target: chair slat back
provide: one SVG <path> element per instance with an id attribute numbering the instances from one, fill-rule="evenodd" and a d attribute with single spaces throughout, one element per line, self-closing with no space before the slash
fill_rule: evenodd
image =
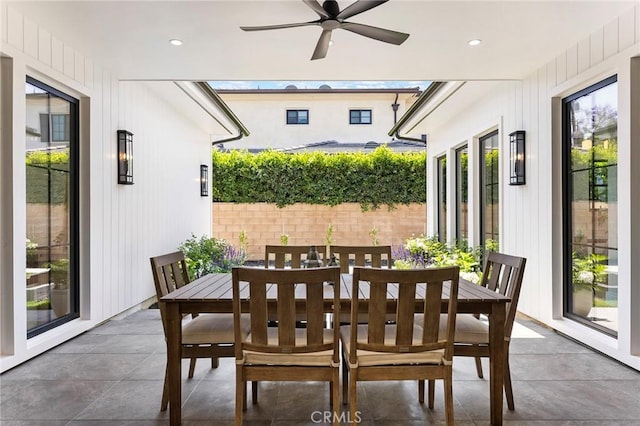
<path id="1" fill-rule="evenodd" d="M 353 274 L 352 302 L 350 344 L 354 348 L 373 351 L 396 353 L 419 352 L 444 349 L 446 359 L 450 360 L 453 355 L 453 348 L 458 287 L 459 267 L 403 270 L 355 267 Z M 358 307 L 361 296 L 360 281 L 369 282 L 368 309 L 366 313 L 368 336 L 358 336 Z M 446 339 L 438 341 L 438 334 L 443 290 L 445 281 L 450 281 L 447 311 L 450 315 L 446 328 Z M 424 298 L 423 310 L 424 328 L 421 336 L 415 328 L 414 311 Z M 390 311 L 396 317 L 395 325 L 387 324 L 387 318 Z M 356 363 L 356 351 L 350 351 L 351 362 Z"/>
<path id="2" fill-rule="evenodd" d="M 371 267 L 380 268 L 383 266 L 383 260 L 386 260 L 386 266 L 390 269 L 392 266 L 391 245 L 375 246 L 343 246 L 333 245 L 329 247 L 329 256 L 335 256 L 339 262 L 342 273 L 349 273 L 350 260 L 353 260 L 355 266 L 370 266 L 366 264 L 369 262 Z"/>
<path id="3" fill-rule="evenodd" d="M 291 264 L 291 268 L 301 268 L 304 263 L 312 245 L 299 245 L 295 246 L 287 245 L 265 245 L 265 267 L 268 268 L 272 260 L 276 268 L 281 269 L 285 267 L 287 259 L 289 257 Z M 321 261 L 325 262 L 327 246 L 325 245 L 316 245 L 317 250 Z"/>
<path id="4" fill-rule="evenodd" d="M 512 300 L 506 306 L 505 335 L 510 337 L 517 310 L 517 305 L 522 284 L 523 275 L 526 263 L 526 258 L 504 254 L 497 252 L 487 252 L 484 270 L 481 285 L 508 297 Z"/>
<path id="5" fill-rule="evenodd" d="M 338 267 L 328 267 L 301 269 L 270 269 L 237 267 L 232 270 L 234 320 L 236 324 L 236 359 L 242 359 L 242 350 L 248 350 L 269 353 L 305 353 L 326 350 L 334 350 L 334 360 L 338 361 L 338 327 L 334 328 L 332 342 L 326 342 L 324 338 L 325 319 L 324 312 L 324 288 L 329 282 L 340 283 L 340 272 Z M 239 328 L 242 303 L 247 297 L 251 327 L 250 340 L 245 341 L 240 334 Z M 333 285 L 333 305 L 334 315 L 338 315 L 340 305 L 339 301 L 340 285 Z M 275 306 L 275 326 L 269 327 L 270 305 Z M 306 329 L 296 329 L 296 323 L 302 318 L 306 323 Z M 241 288 L 249 288 L 249 294 L 241 294 Z"/>
<path id="6" fill-rule="evenodd" d="M 151 267 L 161 316 L 166 333 L 166 309 L 164 303 L 160 302 L 160 298 L 190 282 L 184 252 L 178 251 L 172 253 L 150 258 Z"/>

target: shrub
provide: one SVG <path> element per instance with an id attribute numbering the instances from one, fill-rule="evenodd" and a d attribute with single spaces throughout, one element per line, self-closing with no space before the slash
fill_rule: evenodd
<path id="1" fill-rule="evenodd" d="M 223 239 L 210 238 L 204 235 L 199 238 L 192 234 L 192 237 L 188 239 L 178 247 L 185 254 L 185 258 L 189 274 L 194 279 L 213 272 L 230 272 L 232 267 L 243 265 L 247 259 L 247 254 L 245 249 L 241 248 L 236 248 Z"/>
<path id="2" fill-rule="evenodd" d="M 371 153 L 335 153 L 309 152 L 292 154 L 268 150 L 254 155 L 246 151 L 212 152 L 212 201 L 217 202 L 256 203 L 274 203 L 281 207 L 297 203 L 319 204 L 332 206 L 344 203 L 360 203 L 362 210 L 376 209 L 382 205 L 392 207 L 397 204 L 426 203 L 426 177 L 425 173 L 426 153 L 422 152 L 395 153 L 383 145 Z"/>

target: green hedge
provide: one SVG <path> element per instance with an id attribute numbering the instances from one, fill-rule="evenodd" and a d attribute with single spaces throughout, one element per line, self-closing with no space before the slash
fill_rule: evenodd
<path id="1" fill-rule="evenodd" d="M 46 204 L 61 204 L 67 201 L 69 188 L 69 152 L 67 150 L 51 153 L 38 151 L 27 154 L 25 162 L 26 164 L 26 185 L 27 203 Z"/>
<path id="2" fill-rule="evenodd" d="M 426 177 L 425 172 L 426 156 L 425 152 L 395 153 L 383 146 L 370 153 L 338 153 L 332 154 L 317 152 L 291 154 L 268 150 L 254 155 L 246 151 L 214 152 L 212 156 L 212 198 L 214 202 L 254 203 L 259 202 L 274 203 L 281 207 L 297 203 L 336 205 L 343 203 L 360 203 L 363 210 L 375 209 L 383 205 L 391 207 L 398 204 L 426 203 Z"/>

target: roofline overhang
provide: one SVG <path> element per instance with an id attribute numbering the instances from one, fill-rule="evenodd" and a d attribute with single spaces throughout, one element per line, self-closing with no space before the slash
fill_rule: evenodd
<path id="1" fill-rule="evenodd" d="M 175 84 L 182 90 L 224 129 L 232 135 L 235 130 L 236 135 L 229 138 L 211 141 L 212 145 L 235 140 L 239 140 L 243 137 L 249 136 L 250 132 L 239 119 L 231 109 L 208 83 L 204 82 L 194 82 L 176 81 Z M 229 123 L 236 129 L 230 129 Z"/>
<path id="2" fill-rule="evenodd" d="M 400 134 L 401 130 L 408 127 L 406 131 L 410 132 L 466 83 L 463 81 L 450 81 L 446 82 L 438 81 L 433 81 L 425 90 L 413 104 L 406 111 L 389 131 L 387 135 L 402 139 L 426 142 L 425 138 L 419 139 Z"/>

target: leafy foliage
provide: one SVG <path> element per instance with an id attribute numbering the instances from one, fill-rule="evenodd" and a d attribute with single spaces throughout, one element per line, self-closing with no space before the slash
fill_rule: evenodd
<path id="1" fill-rule="evenodd" d="M 269 150 L 253 155 L 246 151 L 214 152 L 212 156 L 212 200 L 220 202 L 253 203 L 263 202 L 276 204 L 281 207 L 297 203 L 335 205 L 354 202 L 360 204 L 363 210 L 375 209 L 385 204 L 390 207 L 399 204 L 426 203 L 426 176 L 425 172 L 426 156 L 425 152 L 395 153 L 383 145 L 371 153 L 344 153 L 330 154 L 318 152 L 291 154 Z"/>
<path id="2" fill-rule="evenodd" d="M 232 267 L 244 264 L 247 259 L 246 249 L 234 247 L 223 239 L 210 238 L 204 235 L 199 238 L 192 234 L 192 237 L 182 243 L 179 248 L 185 255 L 186 262 L 190 277 L 195 278 L 214 272 L 230 272 Z"/>
<path id="3" fill-rule="evenodd" d="M 431 267 L 456 266 L 460 267 L 461 276 L 466 279 L 473 282 L 479 282 L 481 275 L 481 261 L 483 250 L 481 247 L 471 248 L 464 242 L 459 242 L 451 245 L 441 242 L 435 237 L 430 237 L 420 236 L 407 239 L 403 245 L 397 246 L 392 248 L 392 255 L 395 267 L 399 269 L 424 268 Z"/>

